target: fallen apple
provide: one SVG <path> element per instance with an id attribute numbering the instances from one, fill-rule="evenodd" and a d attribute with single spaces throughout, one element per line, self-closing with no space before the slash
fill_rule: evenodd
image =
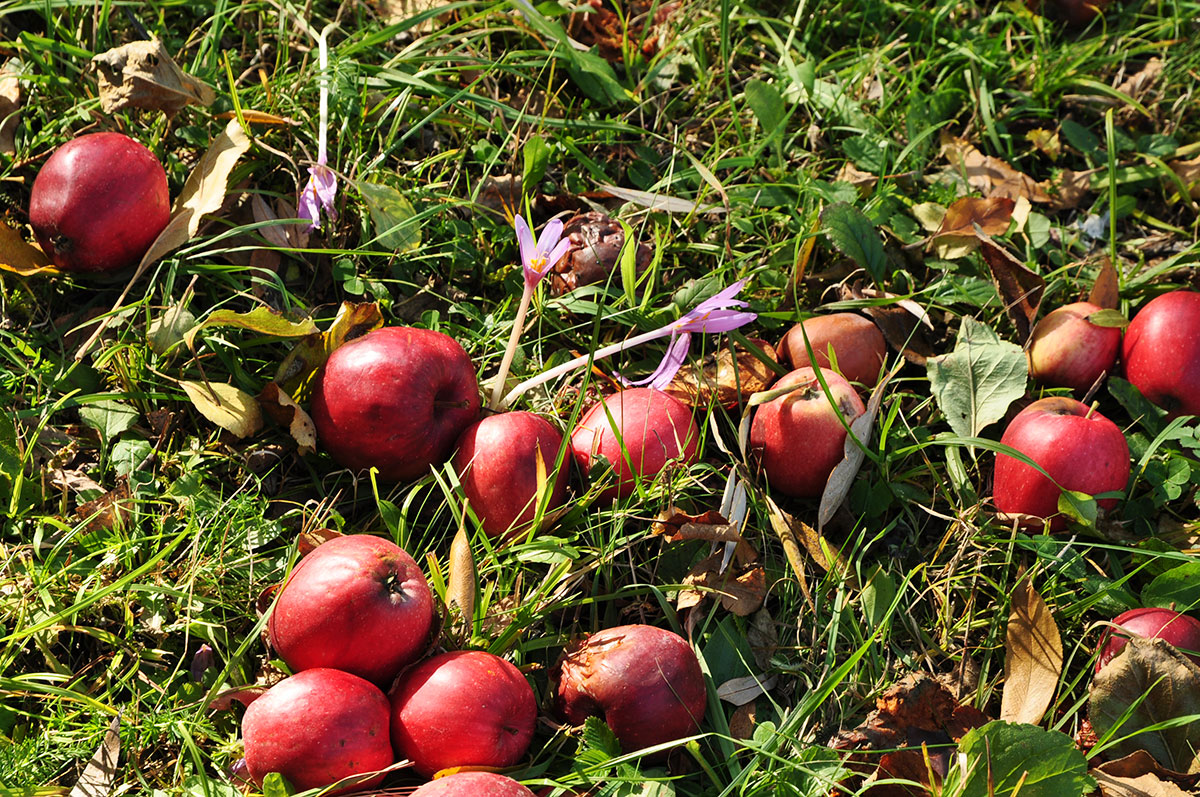
<path id="1" fill-rule="evenodd" d="M 1070 25 L 1078 26 L 1090 22 L 1109 5 L 1111 0 L 1026 0 L 1027 7 L 1034 12 Z"/>
<path id="2" fill-rule="evenodd" d="M 599 457 L 603 457 L 611 466 L 616 482 L 600 496 L 608 500 L 633 494 L 638 480 L 653 479 L 673 460 L 685 465 L 695 462 L 700 434 L 690 410 L 686 405 L 662 391 L 646 388 L 631 388 L 611 395 L 588 410 L 571 434 L 570 444 L 574 458 L 584 473 L 588 473 Z"/>
<path id="3" fill-rule="evenodd" d="M 1046 471 L 1047 476 L 1028 464 L 1006 454 L 997 454 L 993 482 L 994 503 L 998 512 L 1050 520 L 1051 531 L 1063 528 L 1067 522 L 1057 509 L 1062 489 L 1093 495 L 1124 490 L 1131 471 L 1128 445 L 1120 429 L 1107 418 L 1072 398 L 1059 396 L 1037 400 L 1016 415 L 1003 434 L 1001 443 L 1025 455 Z M 1114 497 L 1098 501 L 1099 506 L 1109 511 L 1117 505 Z M 1023 527 L 1040 526 L 1040 521 L 1022 520 Z"/>
<path id="4" fill-rule="evenodd" d="M 794 325 L 784 336 L 777 348 L 779 360 L 795 369 L 813 366 L 805 342 L 805 333 L 819 366 L 824 369 L 831 368 L 830 352 L 831 347 L 837 364 L 837 371 L 849 381 L 870 387 L 876 384 L 886 357 L 887 347 L 883 335 L 873 322 L 857 314 L 847 312 L 812 317 Z"/>
<path id="5" fill-rule="evenodd" d="M 1103 375 L 1112 371 L 1121 343 L 1121 330 L 1116 327 L 1102 327 L 1089 322 L 1088 317 L 1101 311 L 1100 307 L 1089 302 L 1077 302 L 1054 309 L 1037 323 L 1031 334 L 1028 356 L 1031 377 L 1046 385 L 1071 388 L 1078 391 L 1087 391 Z"/>
<path id="6" fill-rule="evenodd" d="M 751 450 L 758 458 L 770 488 L 792 497 L 807 498 L 820 496 L 833 469 L 844 457 L 847 431 L 838 417 L 839 411 L 847 424 L 865 412 L 865 406 L 853 387 L 847 380 L 830 370 L 822 371 L 834 402 L 825 393 L 813 369 L 805 367 L 792 371 L 779 379 L 772 388 L 798 386 L 795 390 L 764 403 L 757 410 L 752 422 L 750 436 Z"/>
<path id="7" fill-rule="evenodd" d="M 1200 415 L 1200 293 L 1180 290 L 1160 295 L 1146 304 L 1134 317 L 1126 331 L 1122 354 L 1126 378 L 1139 389 L 1146 398 L 1174 415 Z"/>
<path id="8" fill-rule="evenodd" d="M 29 221 L 44 252 L 61 269 L 73 272 L 109 272 L 137 264 L 170 219 L 170 201 L 165 171 L 157 159 L 142 144 L 118 132 L 101 132 L 80 136 L 58 148 L 39 170 L 30 193 Z"/>
<path id="9" fill-rule="evenodd" d="M 557 429 L 541 417 L 529 412 L 507 412 L 486 417 L 467 427 L 460 437 L 452 461 L 467 499 L 487 535 L 496 538 L 514 536 L 528 529 L 536 514 L 539 489 L 549 494 L 546 512 L 559 508 L 564 503 L 569 473 L 569 458 L 565 458 L 556 475 L 555 463 L 563 438 Z"/>
<path id="10" fill-rule="evenodd" d="M 696 655 L 689 644 L 678 634 L 649 625 L 627 625 L 600 631 L 586 638 L 564 655 L 556 667 L 556 710 L 570 723 L 580 725 L 590 716 L 602 717 L 620 742 L 623 751 L 630 752 L 668 743 L 696 733 L 704 716 L 707 703 L 705 681 Z"/>
<path id="11" fill-rule="evenodd" d="M 1200 664 L 1200 621 L 1186 614 L 1163 608 L 1138 608 L 1122 613 L 1111 622 L 1121 630 L 1107 628 L 1101 638 L 1099 657 L 1094 669 L 1097 673 L 1123 650 L 1131 636 L 1161 639 L 1188 655 L 1195 663 Z"/>
<path id="12" fill-rule="evenodd" d="M 419 658 L 426 648 L 434 617 L 431 591 L 418 565 L 407 552 L 387 540 L 364 533 L 331 539 L 319 545 L 296 565 L 278 596 L 268 622 L 268 634 L 272 647 L 294 672 L 323 667 L 345 670 L 386 688 L 401 669 Z"/>
<path id="13" fill-rule="evenodd" d="M 299 791 L 324 787 L 350 776 L 378 772 L 396 761 L 388 736 L 388 700 L 379 688 L 358 676 L 329 668 L 319 668 L 304 671 L 281 681 L 251 703 L 245 712 L 242 729 L 247 770 L 259 787 L 268 773 L 279 772 Z M 378 785 L 383 775 L 345 786 L 334 794 Z"/>
<path id="14" fill-rule="evenodd" d="M 421 786 L 411 793 L 410 797 L 534 797 L 533 792 L 517 781 L 499 774 L 487 772 L 458 772 L 429 782 Z"/>
<path id="15" fill-rule="evenodd" d="M 480 398 L 475 371 L 467 354 L 453 338 L 435 331 L 409 327 L 383 327 L 336 348 L 317 376 L 311 411 L 321 445 L 343 466 L 357 471 L 374 466 L 386 481 L 407 481 L 425 475 L 432 465 L 447 461 L 461 432 L 479 416 Z"/>
<path id="16" fill-rule="evenodd" d="M 449 767 L 474 766 L 501 768 L 514 765 L 524 757 L 532 740 L 537 714 L 536 700 L 528 681 L 512 663 L 484 651 L 454 651 L 433 656 L 402 674 L 391 692 L 391 738 L 398 755 L 413 761 L 414 770 L 426 777 Z"/>

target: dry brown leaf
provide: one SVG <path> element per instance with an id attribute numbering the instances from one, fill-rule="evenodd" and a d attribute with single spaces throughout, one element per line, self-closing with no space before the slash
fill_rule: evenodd
<path id="1" fill-rule="evenodd" d="M 957 200 L 948 207 L 933 238 L 937 239 L 948 236 L 975 238 L 975 226 L 978 225 L 987 235 L 999 235 L 1006 231 L 1012 218 L 1015 205 L 1014 199 L 1000 196 L 986 198 L 964 197 Z"/>
<path id="2" fill-rule="evenodd" d="M 285 392 L 274 382 L 269 382 L 258 397 L 258 401 L 275 422 L 286 428 L 298 445 L 298 453 L 301 457 L 316 451 L 316 432 L 314 423 L 308 413 L 304 410 Z"/>
<path id="3" fill-rule="evenodd" d="M 1117 91 L 1137 101 L 1141 100 L 1153 87 L 1163 72 L 1164 62 L 1156 57 L 1152 57 L 1140 70 L 1127 78 L 1115 87 Z"/>
<path id="4" fill-rule="evenodd" d="M 1137 750 L 1127 756 L 1100 764 L 1089 772 L 1101 785 L 1102 793 L 1123 796 L 1131 795 L 1143 795 L 1175 797 L 1186 794 L 1195 794 L 1200 781 L 1200 775 L 1190 775 L 1168 769 L 1160 764 L 1145 750 Z"/>
<path id="5" fill-rule="evenodd" d="M 274 114 L 243 108 L 240 112 L 241 120 L 250 124 L 276 125 L 283 126 L 300 126 L 300 122 L 289 117 L 281 117 Z M 238 113 L 233 111 L 226 111 L 214 115 L 214 119 L 227 120 L 238 118 Z"/>
<path id="6" fill-rule="evenodd" d="M 0 154 L 11 155 L 15 154 L 15 135 L 20 123 L 21 93 L 19 77 L 20 63 L 17 59 L 9 59 L 0 69 Z"/>
<path id="7" fill-rule="evenodd" d="M 765 569 L 757 563 L 749 564 L 738 569 L 728 568 L 722 574 L 721 567 L 724 556 L 723 551 L 717 551 L 694 566 L 681 582 L 690 589 L 681 590 L 676 604 L 680 610 L 696 606 L 710 595 L 718 598 L 722 607 L 738 616 L 749 616 L 761 607 L 766 594 Z"/>
<path id="8" fill-rule="evenodd" d="M 93 500 L 80 505 L 75 510 L 76 517 L 81 521 L 86 521 L 86 531 L 110 530 L 120 528 L 124 521 L 124 516 L 127 511 L 123 505 L 129 500 L 131 496 L 127 480 L 122 480 L 116 488 Z"/>
<path id="9" fill-rule="evenodd" d="M 1189 160 L 1179 160 L 1173 161 L 1168 164 L 1180 179 L 1188 188 L 1190 197 L 1194 199 L 1200 199 L 1200 155 L 1199 157 Z"/>
<path id="10" fill-rule="evenodd" d="M 52 274 L 64 273 L 55 267 L 41 249 L 25 241 L 18 231 L 7 226 L 4 222 L 0 220 L 0 270 L 26 276 L 45 273 Z"/>
<path id="11" fill-rule="evenodd" d="M 178 383 L 198 411 L 211 422 L 243 439 L 256 433 L 262 428 L 263 420 L 259 405 L 253 397 L 231 384 L 182 381 Z"/>
<path id="12" fill-rule="evenodd" d="M 1187 797 L 1196 793 L 1185 791 L 1173 783 L 1165 781 L 1153 774 L 1147 774 L 1133 778 L 1113 776 L 1098 770 L 1092 770 L 1090 774 L 1096 781 L 1102 797 Z"/>
<path id="13" fill-rule="evenodd" d="M 828 542 L 823 536 L 810 526 L 781 509 L 769 496 L 765 496 L 768 504 L 769 518 L 773 528 L 783 543 L 791 565 L 803 583 L 803 562 L 798 557 L 799 549 L 797 543 L 803 546 L 810 556 L 823 570 L 835 572 L 844 579 L 848 588 L 852 590 L 858 590 L 857 579 L 852 568 L 839 549 Z"/>
<path id="14" fill-rule="evenodd" d="M 96 68 L 102 110 L 106 113 L 114 113 L 129 107 L 161 111 L 171 116 L 190 103 L 206 107 L 215 101 L 215 92 L 211 86 L 185 73 L 173 60 L 158 38 L 131 42 L 94 56 L 92 62 Z"/>
<path id="15" fill-rule="evenodd" d="M 1005 197 L 1015 200 L 1022 195 L 1031 202 L 1048 203 L 1052 200 L 1042 185 L 1025 174 L 1015 169 L 1001 159 L 985 155 L 964 139 L 943 134 L 941 141 L 943 155 L 967 181 L 969 186 L 989 197 Z"/>
<path id="16" fill-rule="evenodd" d="M 741 706 L 753 703 L 759 696 L 764 695 L 774 688 L 778 681 L 778 675 L 773 674 L 766 676 L 748 676 L 730 679 L 719 685 L 716 692 L 719 699 L 736 706 Z"/>
<path id="17" fill-rule="evenodd" d="M 846 183 L 857 189 L 864 196 L 872 190 L 878 181 L 878 176 L 858 169 L 852 162 L 848 161 L 843 164 L 833 181 Z"/>
<path id="18" fill-rule="evenodd" d="M 1037 725 L 1049 707 L 1056 692 L 1063 665 L 1063 651 L 1060 633 L 1050 611 L 1039 594 L 1034 589 L 1027 578 L 1017 585 L 1012 597 L 1012 610 L 1008 621 L 1006 641 L 1005 676 L 1000 719 L 1012 722 Z"/>
<path id="19" fill-rule="evenodd" d="M 306 529 L 299 534 L 297 540 L 297 549 L 300 557 L 304 557 L 325 542 L 345 535 L 341 532 L 327 528 L 321 527 L 317 528 Z"/>
<path id="20" fill-rule="evenodd" d="M 447 4 L 444 0 L 375 0 L 375 5 L 378 13 L 385 25 L 393 25 L 401 23 L 423 12 L 440 7 Z M 411 32 L 415 34 L 426 32 L 430 29 L 433 23 L 433 18 L 429 18 L 410 28 Z"/>
<path id="21" fill-rule="evenodd" d="M 1091 191 L 1091 177 L 1098 169 L 1080 171 L 1064 170 L 1058 173 L 1049 183 L 1049 190 L 1051 194 L 1051 208 L 1055 210 L 1073 209 L 1081 205 Z"/>
<path id="22" fill-rule="evenodd" d="M 457 606 L 468 628 L 472 622 L 474 613 L 476 590 L 476 570 L 465 526 L 460 526 L 452 542 L 450 551 L 449 572 L 446 601 L 448 611 L 452 606 Z"/>
<path id="23" fill-rule="evenodd" d="M 683 540 L 698 539 L 727 542 L 737 542 L 743 540 L 736 525 L 731 524 L 719 512 L 710 510 L 697 515 L 692 515 L 672 507 L 659 515 L 651 525 L 651 532 L 664 536 L 667 542 L 675 542 Z"/>
<path id="24" fill-rule="evenodd" d="M 304 248 L 308 246 L 309 234 L 305 224 L 268 225 L 259 229 L 259 233 L 272 245 L 282 248 Z M 296 208 L 288 201 L 281 197 L 275 199 L 273 208 L 258 194 L 252 194 L 251 199 L 251 209 L 254 220 L 258 223 L 283 219 L 293 219 L 298 217 Z"/>
<path id="25" fill-rule="evenodd" d="M 980 251 L 988 266 L 1006 311 L 1017 330 L 1019 342 L 1023 345 L 1029 338 L 1045 289 L 1044 279 L 1026 267 L 989 237 L 980 234 Z"/>
<path id="26" fill-rule="evenodd" d="M 735 344 L 736 355 L 726 347 L 706 356 L 698 366 L 681 368 L 664 390 L 684 403 L 697 408 L 708 408 L 714 400 L 723 408 L 731 410 L 746 404 L 752 394 L 767 389 L 777 376 L 773 369 L 741 345 Z M 760 339 L 750 338 L 751 342 L 771 361 L 778 362 L 775 347 Z"/>
<path id="27" fill-rule="evenodd" d="M 730 716 L 728 723 L 731 737 L 735 740 L 743 740 L 752 738 L 756 724 L 756 701 L 752 700 L 742 705 L 739 705 Z"/>
<path id="28" fill-rule="evenodd" d="M 57 487 L 68 490 L 74 493 L 95 492 L 104 492 L 104 488 L 81 470 L 56 468 L 49 472 L 51 484 Z"/>
<path id="29" fill-rule="evenodd" d="M 1116 270 L 1110 258 L 1106 256 L 1101 259 L 1100 269 L 1087 300 L 1103 309 L 1116 309 L 1119 304 L 1119 278 Z"/>
<path id="30" fill-rule="evenodd" d="M 69 797 L 108 797 L 114 784 L 120 752 L 120 714 L 117 714 L 106 729 L 103 740 L 70 793 Z"/>
<path id="31" fill-rule="evenodd" d="M 844 445 L 844 456 L 831 472 L 824 487 L 818 509 L 818 534 L 824 528 L 847 497 L 865 457 L 864 447 L 870 444 L 871 432 L 886 385 L 898 370 L 899 366 L 880 380 L 873 390 L 864 413 L 853 420 L 850 424 L 851 435 L 847 435 Z M 855 438 L 862 443 L 862 446 L 855 442 Z"/>

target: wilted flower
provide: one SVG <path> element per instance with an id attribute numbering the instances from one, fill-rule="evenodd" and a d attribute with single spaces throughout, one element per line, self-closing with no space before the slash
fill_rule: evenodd
<path id="1" fill-rule="evenodd" d="M 540 237 L 535 244 L 531 230 L 521 215 L 517 214 L 514 220 L 515 231 L 518 241 L 523 268 L 525 285 L 529 288 L 535 287 L 570 248 L 570 241 L 562 238 L 563 222 L 559 219 L 553 219 L 545 226 Z"/>

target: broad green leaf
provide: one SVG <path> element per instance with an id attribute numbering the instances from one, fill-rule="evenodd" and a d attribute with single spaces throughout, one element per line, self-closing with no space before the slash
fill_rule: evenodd
<path id="1" fill-rule="evenodd" d="M 280 773 L 272 772 L 265 776 L 262 786 L 262 792 L 265 797 L 289 797 L 295 793 L 295 789 Z"/>
<path id="2" fill-rule="evenodd" d="M 1134 637 L 1093 679 L 1089 702 L 1089 718 L 1102 743 L 1110 739 L 1116 742 L 1107 748 L 1110 754 L 1125 755 L 1144 749 L 1162 765 L 1180 772 L 1193 773 L 1200 771 L 1200 666 L 1163 640 Z"/>
<path id="3" fill-rule="evenodd" d="M 747 103 L 758 120 L 765 135 L 769 137 L 775 134 L 781 127 L 785 116 L 784 101 L 778 90 L 772 85 L 761 80 L 753 79 L 748 82 L 745 87 L 745 95 Z"/>
<path id="4" fill-rule="evenodd" d="M 927 366 L 933 396 L 955 433 L 962 437 L 976 437 L 982 429 L 1002 418 L 1012 402 L 1024 395 L 1027 381 L 1027 362 L 1025 354 L 1019 346 L 1003 340 L 987 326 L 969 317 L 963 317 L 954 352 L 928 359 Z"/>
<path id="5" fill-rule="evenodd" d="M 551 154 L 551 149 L 543 137 L 539 135 L 533 135 L 525 144 L 523 148 L 523 164 L 522 185 L 526 191 L 536 191 L 536 186 L 542 179 L 547 169 Z"/>
<path id="6" fill-rule="evenodd" d="M 1125 328 L 1130 324 L 1129 319 L 1122 313 L 1118 310 L 1112 309 L 1103 309 L 1087 316 L 1087 321 L 1094 325 L 1102 327 L 1108 327 Z"/>
<path id="7" fill-rule="evenodd" d="M 859 266 L 865 269 L 876 282 L 882 282 L 887 270 L 887 258 L 879 235 L 874 225 L 864 213 L 848 203 L 839 202 L 827 207 L 821 214 L 822 223 L 836 247 Z"/>
<path id="8" fill-rule="evenodd" d="M 138 409 L 114 400 L 103 400 L 90 403 L 79 408 L 79 414 L 83 423 L 99 432 L 105 445 L 109 444 L 119 435 L 134 425 L 139 417 Z"/>
<path id="9" fill-rule="evenodd" d="M 1032 725 L 994 721 L 966 733 L 959 743 L 959 756 L 947 776 L 943 788 L 944 797 L 1011 797 L 1019 792 L 1019 797 L 1081 797 L 1091 792 L 1095 785 L 1087 773 L 1087 761 L 1068 735 L 1057 731 L 1048 731 Z"/>
<path id="10" fill-rule="evenodd" d="M 1158 575 L 1142 592 L 1142 602 L 1144 606 L 1169 608 L 1173 606 L 1177 611 L 1190 612 L 1200 607 L 1200 562 L 1188 562 Z"/>
<path id="11" fill-rule="evenodd" d="M 215 327 L 236 327 L 267 336 L 285 338 L 302 337 L 319 331 L 311 319 L 294 322 L 287 319 L 280 313 L 266 306 L 261 306 L 244 313 L 240 313 L 230 310 L 218 310 L 213 312 L 200 323 L 187 331 L 183 337 L 189 348 L 194 348 L 194 341 L 199 332 L 205 329 Z"/>
<path id="12" fill-rule="evenodd" d="M 1078 491 L 1065 490 L 1059 495 L 1058 504 L 1058 511 L 1073 521 L 1089 528 L 1094 527 L 1098 516 L 1098 504 L 1092 495 Z"/>
<path id="13" fill-rule="evenodd" d="M 181 381 L 180 385 L 194 406 L 210 421 L 240 438 L 245 438 L 254 434 L 261 429 L 263 422 L 260 406 L 253 397 L 230 384 Z"/>
<path id="14" fill-rule="evenodd" d="M 420 227 L 416 218 L 416 212 L 409 200 L 397 189 L 379 183 L 357 182 L 356 186 L 368 207 L 379 243 L 399 254 L 411 253 L 419 248 L 421 241 Z"/>

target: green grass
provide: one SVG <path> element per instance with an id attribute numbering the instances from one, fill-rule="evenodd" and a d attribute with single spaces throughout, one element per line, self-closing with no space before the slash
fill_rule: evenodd
<path id="1" fill-rule="evenodd" d="M 205 329 L 191 351 L 156 352 L 147 342 L 150 324 L 182 301 L 194 316 L 266 305 L 327 328 L 342 301 L 378 301 L 386 321 L 435 328 L 460 340 L 484 381 L 496 373 L 520 295 L 521 273 L 509 220 L 483 207 L 490 179 L 528 173 L 521 209 L 544 222 L 547 197 L 585 197 L 658 245 L 652 270 L 637 287 L 611 283 L 535 300 L 513 376 L 523 379 L 572 356 L 666 323 L 717 289 L 743 276 L 758 323 L 741 331 L 774 343 L 800 315 L 837 304 L 839 283 L 860 278 L 819 229 L 819 211 L 840 200 L 861 209 L 884 235 L 886 263 L 878 286 L 928 309 L 936 351 L 950 350 L 960 316 L 975 316 L 1011 340 L 1015 334 L 978 254 L 944 261 L 925 249 L 913 206 L 962 196 L 938 150 L 941 134 L 960 136 L 1038 180 L 1094 167 L 1094 190 L 1077 209 L 1034 208 L 1025 231 L 1007 237 L 1012 249 L 1047 280 L 1046 308 L 1086 295 L 1102 252 L 1122 263 L 1124 311 L 1172 285 L 1194 285 L 1200 217 L 1160 167 L 1200 140 L 1196 93 L 1198 2 L 1122 2 L 1085 31 L 1064 30 L 1011 2 L 696 2 L 674 12 L 649 55 L 630 45 L 616 64 L 572 49 L 563 35 L 567 6 L 464 2 L 386 27 L 369 4 L 312 4 L 309 25 L 340 24 L 331 35 L 330 162 L 342 175 L 337 221 L 301 247 L 249 258 L 268 244 L 240 195 L 293 200 L 316 153 L 318 88 L 315 46 L 294 22 L 301 7 L 271 3 L 0 3 L 0 53 L 21 60 L 23 103 L 14 156 L 0 156 L 0 205 L 8 225 L 25 231 L 31 180 L 52 149 L 85 130 L 127 130 L 163 159 L 174 195 L 235 105 L 292 119 L 296 125 L 251 127 L 255 143 L 232 174 L 233 198 L 189 243 L 138 280 L 99 344 L 79 363 L 72 357 L 126 281 L 0 274 L 0 686 L 0 785 L 66 794 L 118 710 L 123 717 L 119 783 L 130 793 L 229 794 L 224 772 L 240 757 L 238 712 L 207 709 L 218 691 L 280 676 L 259 637 L 256 598 L 286 573 L 300 532 L 323 528 L 390 535 L 442 582 L 463 505 L 448 471 L 405 485 L 376 484 L 318 454 L 300 457 L 285 430 L 273 425 L 246 441 L 218 431 L 188 404 L 178 380 L 226 381 L 257 395 L 291 348 L 287 340 L 225 328 Z M 764 609 L 743 619 L 706 603 L 688 625 L 713 687 L 705 733 L 666 769 L 630 761 L 586 767 L 575 762 L 579 735 L 540 726 L 522 780 L 659 795 L 826 794 L 844 774 L 826 742 L 862 721 L 879 693 L 913 670 L 947 673 L 967 660 L 979 671 L 968 701 L 994 716 L 999 708 L 1009 596 L 1021 572 L 1030 571 L 1063 632 L 1067 663 L 1047 725 L 1074 734 L 1083 718 L 1097 623 L 1132 605 L 1156 574 L 1195 558 L 1197 442 L 1136 421 L 1105 387 L 1095 399 L 1126 430 L 1145 473 L 1132 479 L 1119 538 L 1087 528 L 1053 536 L 1014 533 L 989 513 L 991 454 L 955 438 L 930 395 L 926 370 L 907 364 L 885 394 L 866 464 L 828 532 L 855 576 L 830 575 L 808 558 L 803 589 L 787 560 L 752 465 L 747 531 L 767 570 Z M 682 629 L 673 596 L 689 569 L 710 552 L 705 542 L 664 544 L 647 529 L 665 508 L 716 509 L 731 468 L 740 413 L 715 410 L 705 420 L 701 461 L 609 508 L 573 477 L 574 506 L 550 534 L 503 548 L 472 534 L 481 594 L 467 643 L 527 665 L 540 702 L 549 707 L 548 671 L 572 637 L 631 620 Z M 219 95 L 213 108 L 102 115 L 88 58 L 137 37 L 134 17 Z M 778 685 L 756 703 L 760 735 L 735 741 L 714 688 L 730 677 L 777 673 Z M 353 181 L 381 182 L 412 203 L 405 231 L 421 244 L 398 254 L 382 238 Z M 566 422 L 607 383 L 579 374 L 528 393 L 521 406 Z M 717 206 L 721 213 L 658 213 L 595 194 L 606 183 Z M 101 496 L 53 485 L 56 467 L 87 474 L 104 492 L 122 489 L 120 519 L 106 523 L 83 504 Z M 1164 70 L 1137 110 L 1110 90 L 1155 56 Z M 603 371 L 647 375 L 663 350 L 651 344 L 602 364 Z M 1116 207 L 1114 240 L 1085 238 L 1077 223 Z M 1037 150 L 1026 134 L 1044 128 L 1062 138 L 1057 160 Z M 835 178 L 847 162 L 879 179 L 861 191 Z M 193 681 L 190 662 L 202 643 L 212 647 L 217 666 Z M 109 438 L 95 430 L 115 421 L 103 402 L 120 402 L 134 415 Z M 786 510 L 815 526 L 816 503 L 783 501 Z M 524 154 L 544 141 L 544 171 Z M 728 344 L 710 335 L 692 353 Z"/>

